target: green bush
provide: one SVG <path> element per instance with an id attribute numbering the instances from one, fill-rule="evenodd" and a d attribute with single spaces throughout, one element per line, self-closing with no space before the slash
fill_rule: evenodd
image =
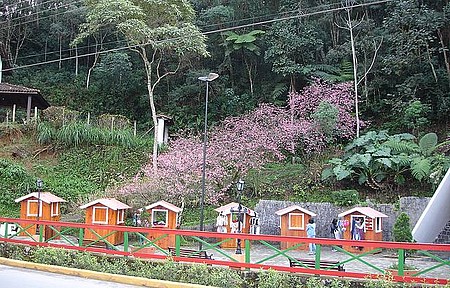
<path id="1" fill-rule="evenodd" d="M 404 212 L 402 212 L 397 218 L 394 224 L 393 231 L 393 233 L 394 241 L 399 242 L 411 242 L 413 241 L 413 237 L 411 232 L 410 223 L 410 219 L 408 215 Z"/>
<path id="2" fill-rule="evenodd" d="M 358 191 L 354 190 L 341 190 L 337 191 L 334 191 L 330 194 L 332 194 L 332 201 L 336 206 L 345 207 L 351 206 L 360 203 L 359 195 Z"/>
<path id="3" fill-rule="evenodd" d="M 35 178 L 27 172 L 25 168 L 21 166 L 4 159 L 0 159 L 0 205 L 11 206 L 15 204 L 14 200 L 29 193 L 30 190 L 34 190 L 35 186 Z"/>

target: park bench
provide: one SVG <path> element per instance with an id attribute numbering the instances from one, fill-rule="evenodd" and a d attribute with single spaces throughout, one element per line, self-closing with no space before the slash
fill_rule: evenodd
<path id="1" fill-rule="evenodd" d="M 84 239 L 83 242 L 83 246 L 87 248 L 96 248 L 109 249 L 108 244 L 103 241 L 99 241 L 89 240 Z"/>
<path id="2" fill-rule="evenodd" d="M 339 264 L 339 261 L 320 260 L 320 269 L 329 270 L 345 271 L 344 266 L 343 264 Z M 296 261 L 289 259 L 290 265 L 290 267 L 300 267 L 304 268 L 305 266 L 308 268 L 315 268 L 315 260 L 313 259 L 302 259 L 294 258 Z"/>
<path id="3" fill-rule="evenodd" d="M 212 259 L 212 254 L 207 254 L 207 252 L 205 251 L 201 251 L 192 249 L 180 248 L 179 255 L 180 257 L 193 258 L 208 259 Z M 176 248 L 174 247 L 168 247 L 169 254 L 173 256 L 177 256 L 176 253 Z"/>

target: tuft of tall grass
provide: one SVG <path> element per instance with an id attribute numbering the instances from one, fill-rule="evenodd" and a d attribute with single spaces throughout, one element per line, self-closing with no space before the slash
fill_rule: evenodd
<path id="1" fill-rule="evenodd" d="M 77 121 L 73 121 L 62 126 L 58 129 L 46 122 L 41 122 L 38 126 L 38 140 L 40 144 L 48 144 L 52 142 L 56 142 L 60 145 L 67 147 L 76 147 L 81 146 L 96 145 L 119 146 L 129 148 L 146 146 L 151 147 L 152 139 L 144 139 L 138 136 L 134 136 L 133 131 L 129 128 L 113 130 L 90 125 L 84 122 Z"/>

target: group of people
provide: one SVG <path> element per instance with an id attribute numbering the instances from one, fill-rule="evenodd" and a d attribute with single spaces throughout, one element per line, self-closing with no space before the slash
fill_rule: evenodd
<path id="1" fill-rule="evenodd" d="M 330 228 L 331 238 L 340 239 L 344 239 L 344 233 L 349 225 L 348 221 L 344 220 L 340 217 L 339 219 L 334 218 L 330 224 Z M 352 240 L 364 240 L 364 235 L 366 231 L 364 218 L 361 217 L 352 219 L 351 232 Z M 308 238 L 316 238 L 316 224 L 312 218 L 310 218 L 308 223 L 306 227 L 306 233 Z M 309 254 L 314 256 L 316 248 L 314 243 L 309 243 Z M 332 251 L 336 251 L 336 249 L 332 247 Z"/>

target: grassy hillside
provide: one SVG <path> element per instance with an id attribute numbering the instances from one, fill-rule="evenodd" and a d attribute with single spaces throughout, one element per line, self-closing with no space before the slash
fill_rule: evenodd
<path id="1" fill-rule="evenodd" d="M 44 182 L 44 190 L 50 191 L 68 201 L 66 208 L 70 210 L 95 196 L 103 195 L 107 189 L 112 187 L 135 175 L 141 166 L 148 161 L 148 147 L 144 146 L 138 147 L 125 147 L 118 145 L 87 145 L 80 147 L 64 147 L 53 143 L 41 145 L 37 142 L 37 132 L 34 126 L 14 125 L 2 125 L 0 131 L 0 174 L 2 178 L 0 185 L 0 213 L 5 216 L 18 216 L 18 205 L 14 204 L 14 199 L 36 190 L 36 179 L 41 178 Z"/>

